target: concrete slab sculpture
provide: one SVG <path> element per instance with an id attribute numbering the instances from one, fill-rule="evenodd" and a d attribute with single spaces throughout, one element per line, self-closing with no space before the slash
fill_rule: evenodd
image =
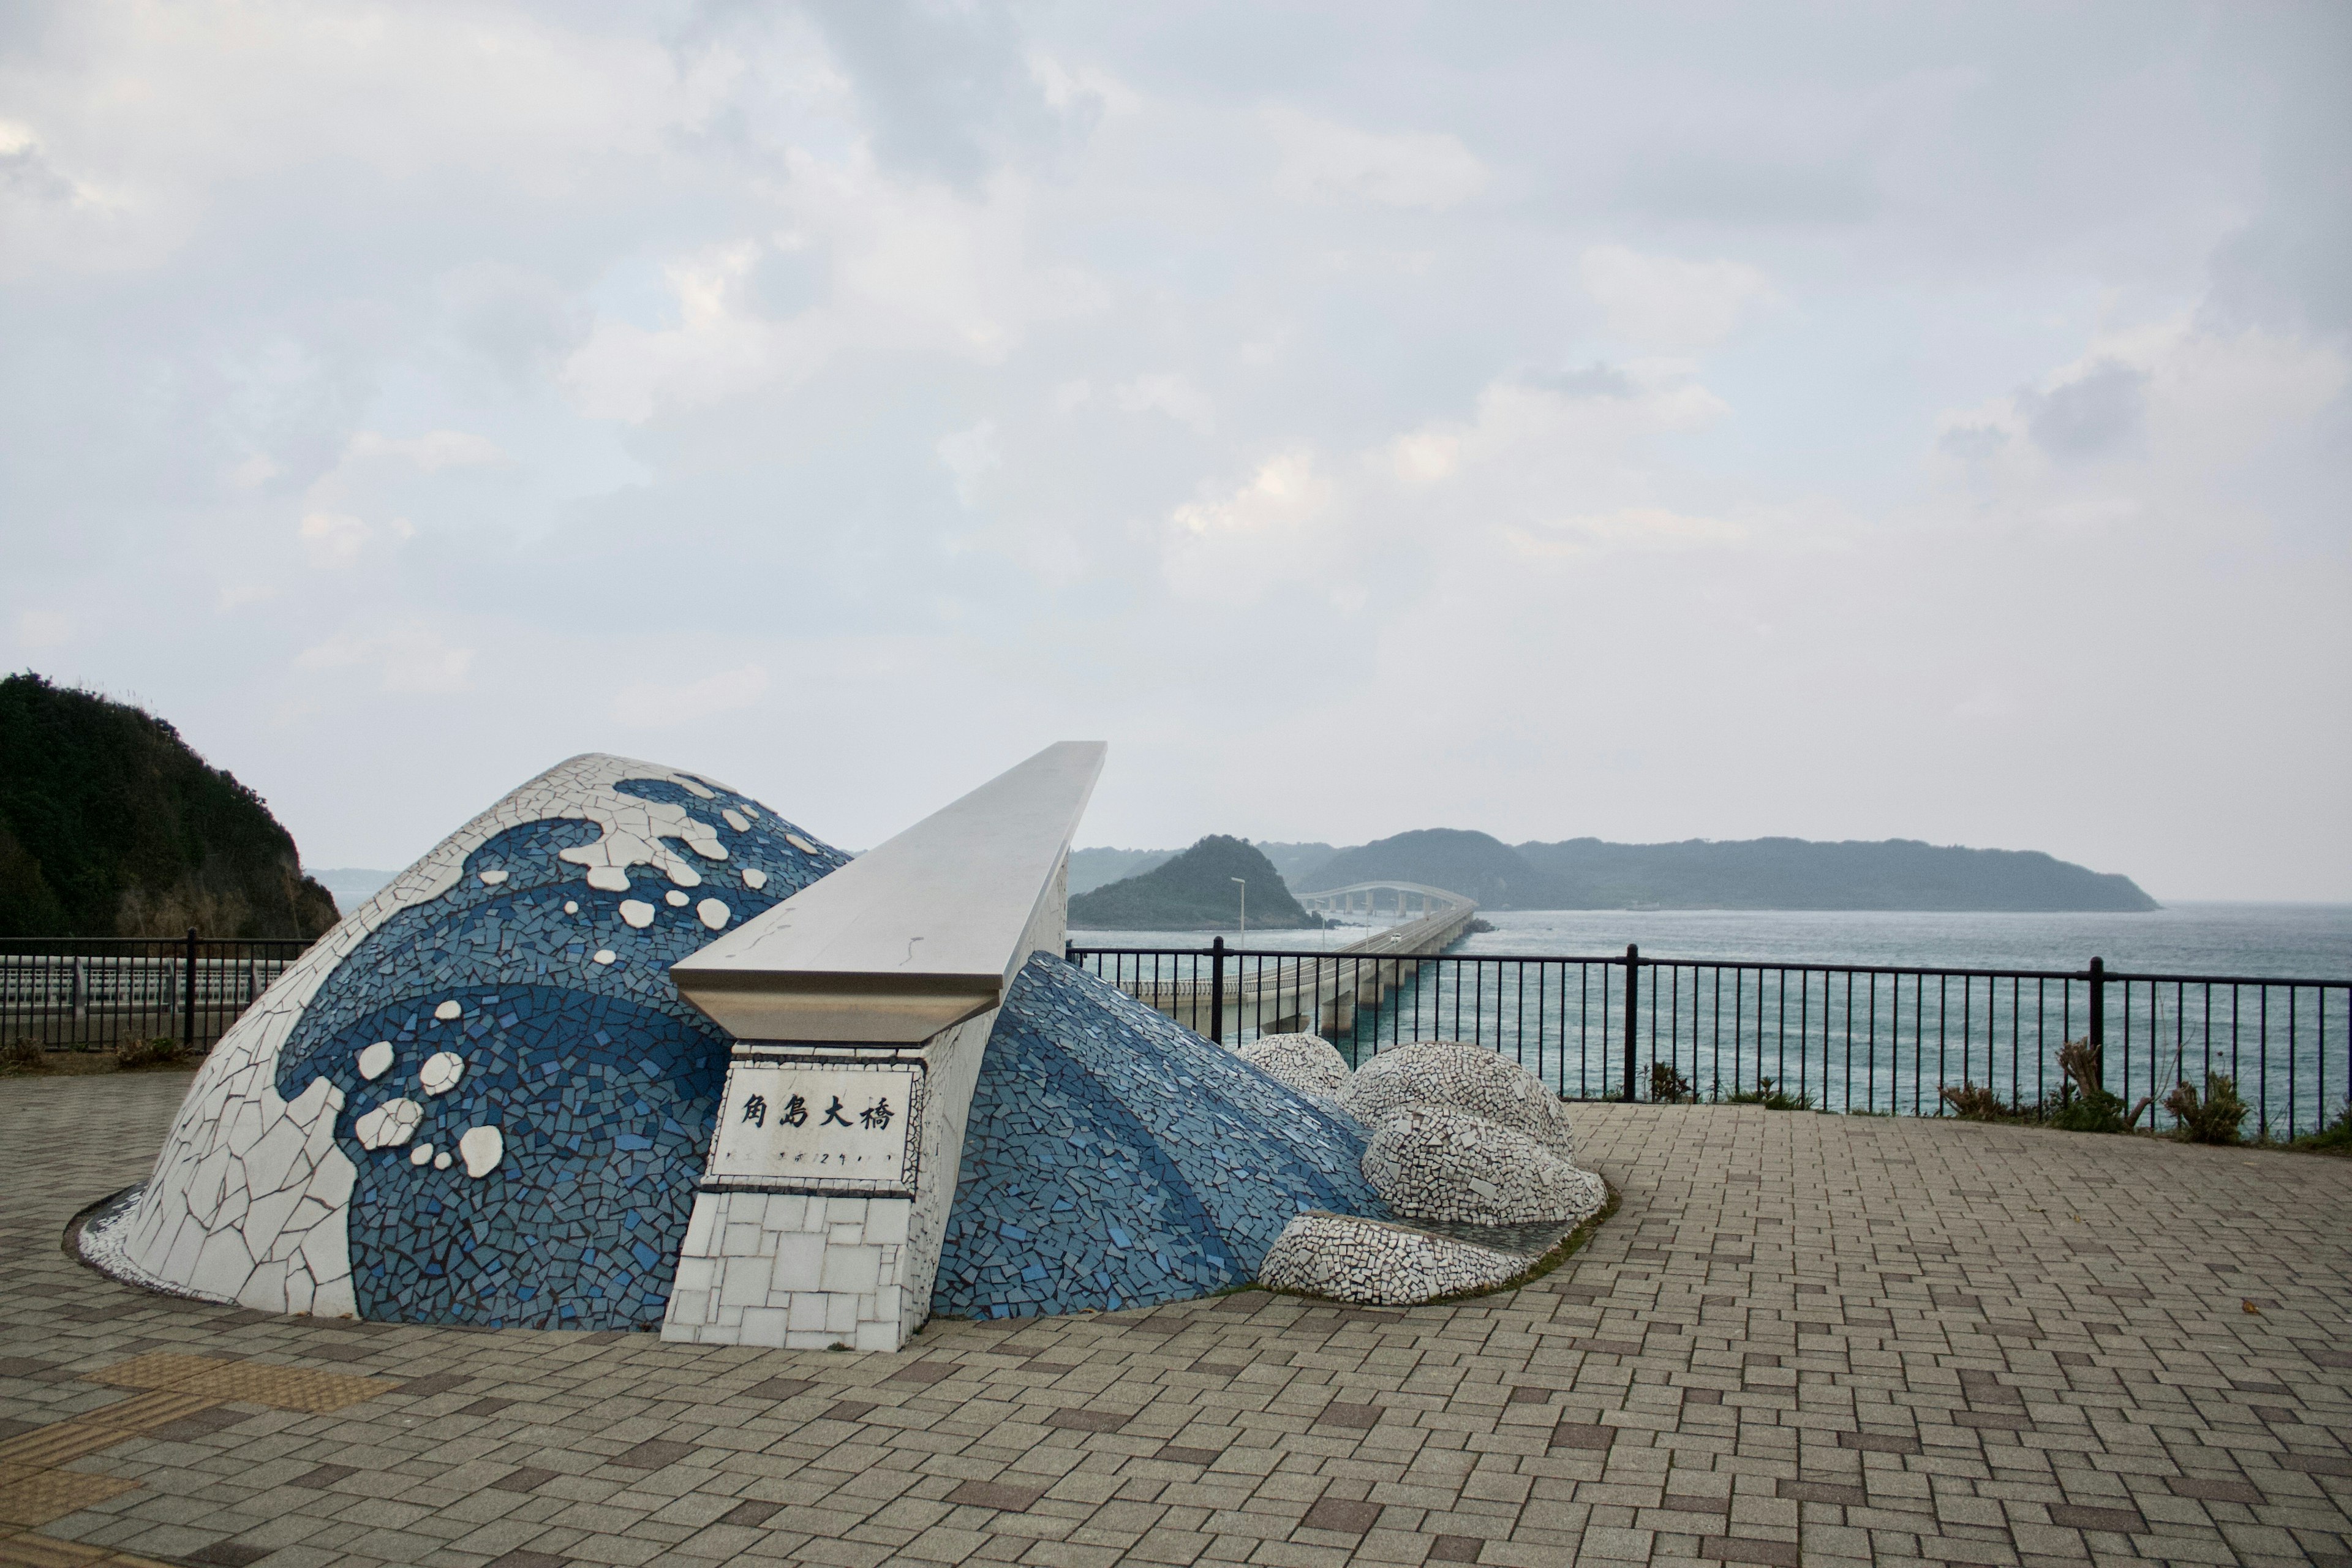
<path id="1" fill-rule="evenodd" d="M 1104 759 L 1098 743 L 1061 742 L 853 861 L 751 798 L 699 775 L 606 755 L 578 756 L 523 785 L 437 847 L 293 965 L 207 1058 L 150 1181 L 83 1227 L 88 1259 L 146 1286 L 264 1310 L 493 1326 L 653 1328 L 690 1342 L 895 1350 L 931 1314 L 992 1317 L 1150 1305 L 1264 1279 L 1367 1300 L 1424 1300 L 1524 1268 L 1523 1249 L 1429 1227 L 1444 1218 L 1534 1220 L 1547 1237 L 1598 1204 L 1599 1181 L 1573 1168 L 1564 1111 L 1494 1062 L 1416 1046 L 1354 1074 L 1327 1044 L 1297 1038 L 1226 1052 L 1063 961 L 1067 848 Z"/>

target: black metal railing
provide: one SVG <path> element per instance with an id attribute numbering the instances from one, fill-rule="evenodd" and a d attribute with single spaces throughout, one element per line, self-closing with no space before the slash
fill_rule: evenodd
<path id="1" fill-rule="evenodd" d="M 0 1044 L 31 1040 L 49 1049 L 100 1049 L 130 1042 L 172 1037 L 190 1049 L 215 1041 L 279 974 L 310 945 L 307 941 L 205 938 L 192 930 L 181 938 L 11 940 L 0 942 Z"/>
<path id="2" fill-rule="evenodd" d="M 2205 1090 L 2209 1072 L 2231 1077 L 2250 1110 L 2247 1135 L 2288 1138 L 2320 1128 L 2343 1110 L 2352 1081 L 2352 980 L 2116 973 L 2094 957 L 2084 970 L 2008 970 L 1644 958 L 1630 944 L 1622 955 L 1377 957 L 1227 949 L 1221 937 L 1208 949 L 1069 948 L 1068 959 L 1213 1039 L 1240 1044 L 1263 1033 L 1318 1032 L 1356 1064 L 1395 1044 L 1433 1037 L 1469 1040 L 1512 1056 L 1568 1099 L 1652 1099 L 1654 1089 L 1708 1100 L 1763 1096 L 1832 1111 L 1943 1115 L 1945 1089 L 1988 1089 L 2009 1108 L 2050 1105 L 2061 1095 L 2061 1047 L 2084 1038 L 2095 1044 L 2101 1085 L 2157 1126 L 2172 1123 L 2162 1101 L 2179 1081 Z"/>

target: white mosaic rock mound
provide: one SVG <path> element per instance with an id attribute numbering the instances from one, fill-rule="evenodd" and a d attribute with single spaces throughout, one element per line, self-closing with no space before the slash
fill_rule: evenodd
<path id="1" fill-rule="evenodd" d="M 1337 1100 L 1349 1081 L 1350 1072 L 1342 1055 L 1328 1042 L 1318 1035 L 1299 1033 L 1265 1036 L 1236 1049 L 1238 1055 L 1288 1087 L 1308 1096 Z"/>
<path id="2" fill-rule="evenodd" d="M 1605 1186 L 1599 1176 L 1579 1169 L 1516 1129 L 1447 1106 L 1416 1105 L 1391 1110 L 1375 1124 L 1360 1165 L 1367 1181 L 1399 1217 L 1494 1226 L 1580 1223 L 1605 1205 Z"/>
<path id="3" fill-rule="evenodd" d="M 1259 1282 L 1271 1289 L 1295 1290 L 1369 1305 L 1414 1305 L 1465 1291 L 1496 1287 L 1526 1271 L 1530 1263 L 1524 1257 L 1414 1229 L 1356 1216 L 1313 1211 L 1292 1219 L 1269 1250 L 1259 1270 Z"/>
<path id="4" fill-rule="evenodd" d="M 1573 1164 L 1575 1150 L 1567 1108 L 1534 1074 L 1492 1049 L 1454 1041 L 1422 1041 L 1403 1046 L 1375 1057 L 1352 1074 L 1339 1098 L 1348 1113 L 1370 1126 L 1391 1110 L 1412 1105 L 1436 1105 L 1461 1110 L 1524 1133 L 1562 1161 Z"/>

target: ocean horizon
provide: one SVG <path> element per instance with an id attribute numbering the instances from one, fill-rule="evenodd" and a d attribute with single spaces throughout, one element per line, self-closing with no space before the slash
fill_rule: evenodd
<path id="1" fill-rule="evenodd" d="M 1494 930 L 1467 936 L 1449 952 L 1479 956 L 1622 956 L 1628 942 L 1639 945 L 1644 958 L 1921 967 L 2080 971 L 2096 955 L 2112 970 L 2140 973 L 2234 975 L 2352 981 L 2352 903 L 2184 900 L 2146 912 L 1882 911 L 1674 910 L 1480 910 Z M 1069 931 L 1075 947 L 1200 949 L 1222 934 L 1229 946 L 1285 952 L 1336 950 L 1384 927 L 1360 924 L 1319 931 Z"/>

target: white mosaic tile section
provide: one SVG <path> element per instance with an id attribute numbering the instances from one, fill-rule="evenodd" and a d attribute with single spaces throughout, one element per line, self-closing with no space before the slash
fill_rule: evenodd
<path id="1" fill-rule="evenodd" d="M 1534 1074 L 1487 1048 L 1453 1041 L 1423 1041 L 1385 1052 L 1337 1082 L 1336 1103 L 1370 1131 L 1360 1173 L 1402 1225 L 1319 1212 L 1299 1216 L 1286 1226 L 1260 1268 L 1261 1284 L 1368 1304 L 1409 1304 L 1502 1283 L 1528 1267 L 1524 1256 L 1413 1227 L 1412 1221 L 1498 1226 L 1579 1224 L 1606 1205 L 1606 1186 L 1598 1175 L 1577 1168 L 1568 1110 Z M 1289 1072 L 1315 1074 L 1318 1087 L 1329 1081 L 1328 1066 L 1287 1037 L 1273 1037 L 1273 1054 Z"/>
<path id="2" fill-rule="evenodd" d="M 322 1078 L 289 1103 L 274 1088 L 278 1053 L 311 998 L 332 969 L 394 913 L 440 896 L 458 882 L 466 857 L 498 834 L 530 822 L 564 818 L 591 821 L 603 829 L 598 843 L 561 850 L 562 858 L 587 868 L 591 884 L 625 890 L 632 868 L 646 865 L 687 886 L 700 880 L 661 837 L 675 837 L 716 859 L 725 847 L 677 806 L 620 795 L 612 787 L 625 778 L 665 779 L 702 798 L 710 793 L 700 781 L 656 764 L 595 752 L 569 759 L 511 793 L 446 839 L 341 921 L 280 975 L 206 1057 L 141 1197 L 107 1226 L 84 1228 L 84 1255 L 117 1273 L 175 1292 L 268 1310 L 353 1316 L 346 1215 L 356 1170 L 332 1142 L 341 1093 Z"/>
<path id="3" fill-rule="evenodd" d="M 453 1090 L 462 1079 L 465 1071 L 465 1058 L 453 1052 L 445 1051 L 436 1053 L 425 1059 L 419 1071 L 419 1081 L 424 1092 L 429 1096 L 438 1096 Z"/>
<path id="4" fill-rule="evenodd" d="M 1448 1106 L 1417 1105 L 1389 1110 L 1374 1125 L 1360 1166 L 1366 1180 L 1399 1218 L 1499 1226 L 1580 1222 L 1606 1204 L 1605 1185 L 1598 1175 L 1578 1169 L 1519 1131 Z"/>
<path id="5" fill-rule="evenodd" d="M 1452 1107 L 1522 1131 L 1565 1162 L 1574 1163 L 1575 1151 L 1568 1108 L 1535 1074 L 1490 1048 L 1455 1041 L 1433 1040 L 1412 1043 L 1378 1055 L 1355 1071 L 1339 1098 L 1349 1115 L 1370 1126 L 1385 1112 L 1410 1104 L 1433 1104 Z"/>
<path id="6" fill-rule="evenodd" d="M 1414 1305 L 1463 1291 L 1497 1286 L 1528 1270 L 1528 1258 L 1446 1237 L 1356 1216 L 1316 1211 L 1298 1215 L 1289 1223 L 1269 1250 L 1258 1274 L 1259 1281 L 1271 1289 L 1298 1290 L 1323 1297 L 1372 1305 Z"/>
<path id="7" fill-rule="evenodd" d="M 500 1163 L 503 1158 L 503 1134 L 496 1126 L 482 1125 L 469 1129 L 458 1141 L 458 1153 L 465 1163 L 467 1176 L 478 1179 L 486 1176 Z"/>
<path id="8" fill-rule="evenodd" d="M 819 1350 L 840 1344 L 861 1350 L 896 1351 L 903 1340 L 908 1292 L 906 1243 L 913 1200 L 735 1192 L 698 1194 L 664 1325 L 666 1340 Z"/>
<path id="9" fill-rule="evenodd" d="M 1295 1033 L 1264 1036 L 1237 1048 L 1236 1054 L 1290 1088 L 1322 1100 L 1337 1098 L 1349 1082 L 1350 1072 L 1344 1058 L 1330 1043 L 1318 1035 Z"/>

